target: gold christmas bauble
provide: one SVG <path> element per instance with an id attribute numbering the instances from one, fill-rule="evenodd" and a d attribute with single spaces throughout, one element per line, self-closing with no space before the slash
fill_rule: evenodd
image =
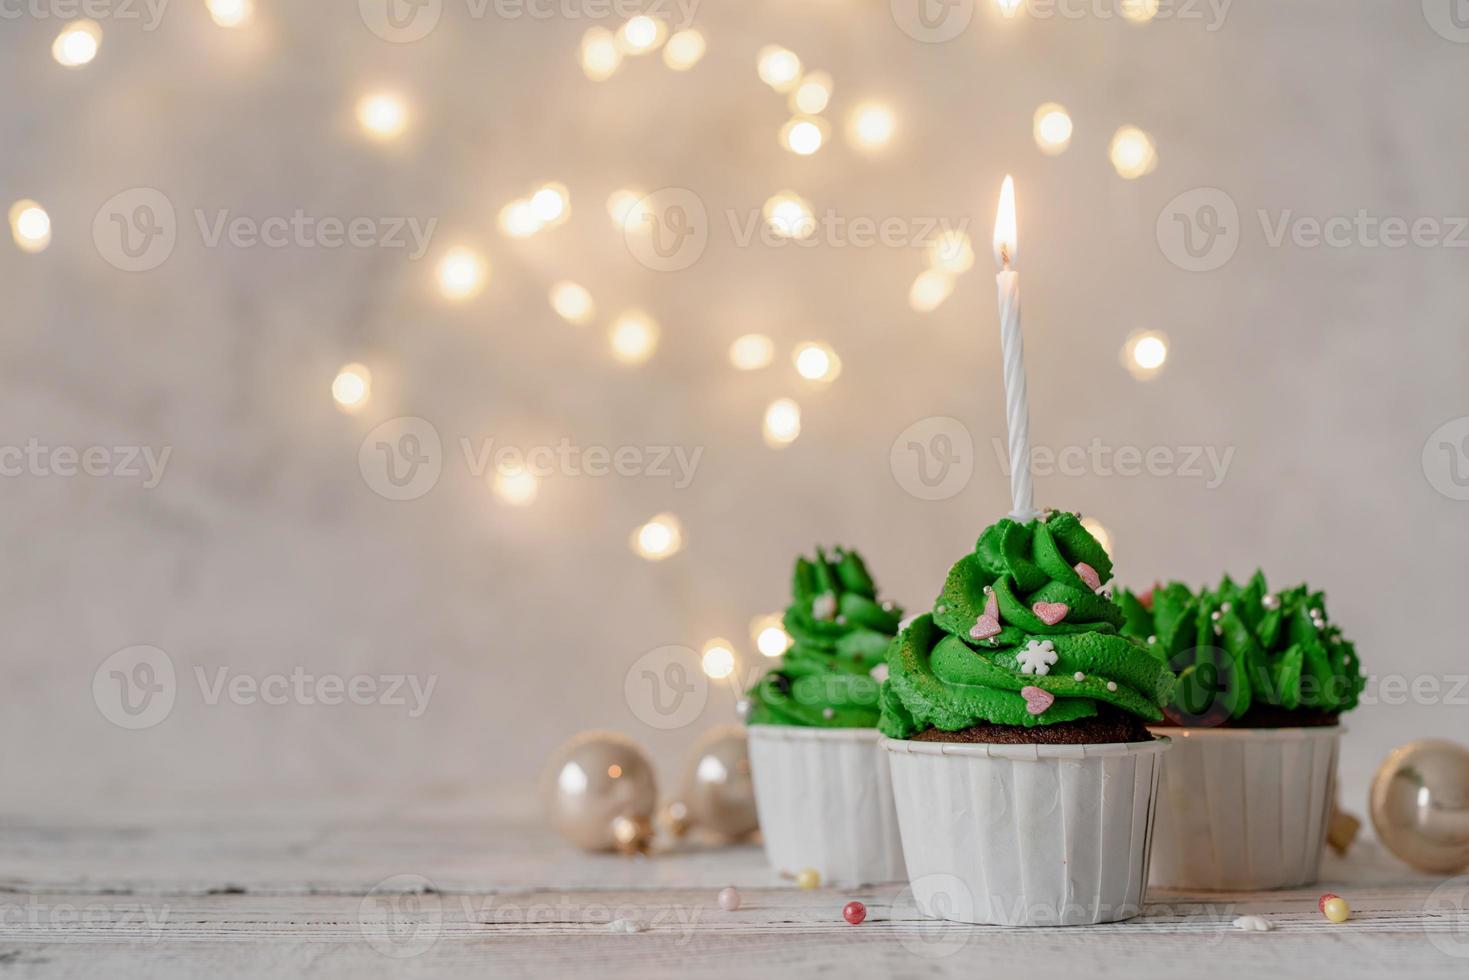
<path id="1" fill-rule="evenodd" d="M 703 829 L 726 839 L 740 839 L 759 829 L 746 736 L 742 725 L 728 725 L 713 729 L 703 735 L 695 745 L 685 771 L 680 796 L 665 809 L 665 822 L 680 833 L 687 828 Z"/>
<path id="2" fill-rule="evenodd" d="M 626 853 L 645 851 L 652 835 L 651 820 L 656 805 L 657 791 L 653 769 L 642 749 L 632 739 L 614 732 L 592 731 L 573 738 L 554 753 L 545 772 L 543 794 L 549 818 L 557 831 L 577 846 L 588 850 L 620 850 Z"/>
<path id="3" fill-rule="evenodd" d="M 1389 850 L 1412 867 L 1431 873 L 1454 874 L 1469 866 L 1469 749 L 1451 742 L 1439 740 L 1419 740 L 1395 749 L 1375 773 L 1370 794 L 1370 815 L 1379 838 Z"/>

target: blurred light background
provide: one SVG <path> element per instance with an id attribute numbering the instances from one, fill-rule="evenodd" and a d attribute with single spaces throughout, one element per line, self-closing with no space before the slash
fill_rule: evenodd
<path id="1" fill-rule="evenodd" d="M 616 727 L 649 745 L 670 780 L 696 731 L 734 718 L 735 691 L 783 648 L 778 623 L 794 554 L 837 541 L 863 550 L 887 595 L 916 610 L 931 604 L 949 566 L 1009 504 L 990 222 L 1003 175 L 1017 179 L 1032 442 L 1059 456 L 1036 476 L 1038 501 L 1100 521 L 1126 585 L 1266 570 L 1276 586 L 1309 580 L 1377 676 L 1437 681 L 1434 696 L 1374 684 L 1343 749 L 1345 802 L 1361 812 L 1367 777 L 1390 747 L 1415 736 L 1464 736 L 1469 700 L 1458 622 L 1469 542 L 1469 233 L 1469 131 L 1460 125 L 1469 40 L 1433 3 L 1344 0 L 929 4 L 896 0 L 710 0 L 630 8 L 610 1 L 173 0 L 87 14 L 38 0 L 0 25 L 0 194 L 12 232 L 0 249 L 0 424 L 6 703 L 0 748 L 14 806 L 145 808 L 479 796 L 523 800 L 553 746 L 586 727 Z M 162 689 L 161 663 L 137 645 L 160 649 L 175 673 L 165 711 L 118 715 L 118 692 Z M 324 704 L 270 678 L 361 679 L 360 703 Z M 698 701 L 669 725 L 647 699 L 663 684 Z M 525 450 L 570 448 L 547 473 Z M 1408 243 L 1383 244 L 1392 217 L 1414 230 Z"/>

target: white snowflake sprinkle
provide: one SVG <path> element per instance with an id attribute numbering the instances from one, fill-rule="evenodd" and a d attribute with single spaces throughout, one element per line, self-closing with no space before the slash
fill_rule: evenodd
<path id="1" fill-rule="evenodd" d="M 1078 682 L 1081 682 L 1085 680 L 1086 676 L 1084 672 L 1078 671 L 1073 675 L 1073 679 Z"/>
<path id="2" fill-rule="evenodd" d="M 827 592 L 817 597 L 812 602 L 812 615 L 814 619 L 830 621 L 836 616 L 837 599 L 834 593 Z"/>
<path id="3" fill-rule="evenodd" d="M 1114 681 L 1107 681 L 1106 687 L 1109 692 L 1116 692 L 1118 689 L 1118 684 Z"/>
<path id="4" fill-rule="evenodd" d="M 1057 662 L 1059 656 L 1054 650 L 1052 641 L 1048 640 L 1040 641 L 1030 640 L 1026 648 L 1016 655 L 1022 674 L 1043 676 L 1048 674 L 1051 666 Z"/>

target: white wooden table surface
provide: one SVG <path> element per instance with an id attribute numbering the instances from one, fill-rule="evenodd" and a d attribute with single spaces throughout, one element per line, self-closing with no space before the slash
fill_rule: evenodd
<path id="1" fill-rule="evenodd" d="M 1414 874 L 1365 841 L 1346 860 L 1329 859 L 1322 887 L 1298 892 L 1227 895 L 1152 893 L 1144 916 L 1128 923 L 1086 928 L 1022 930 L 935 922 L 921 917 L 899 886 L 801 892 L 768 871 L 757 846 L 688 849 L 641 859 L 584 855 L 561 843 L 532 814 L 487 816 L 486 810 L 215 817 L 0 818 L 0 977 L 332 977 L 417 976 L 774 977 L 796 975 L 1002 978 L 1013 980 L 1089 977 L 1252 978 L 1469 977 L 1469 919 L 1462 886 L 1434 891 L 1443 879 Z M 1322 889 L 1346 895 L 1356 913 L 1345 925 L 1331 926 L 1316 909 Z M 726 883 L 740 887 L 745 903 L 737 913 L 720 911 L 715 894 Z M 1277 927 L 1269 933 L 1241 933 L 1231 922 L 1245 913 L 1261 915 Z M 868 905 L 868 920 L 856 928 L 842 921 L 841 906 L 855 897 Z M 609 931 L 611 919 L 639 920 L 648 930 L 632 934 Z"/>

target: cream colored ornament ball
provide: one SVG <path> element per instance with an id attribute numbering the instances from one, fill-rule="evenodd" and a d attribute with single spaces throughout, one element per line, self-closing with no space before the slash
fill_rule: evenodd
<path id="1" fill-rule="evenodd" d="M 688 761 L 683 780 L 681 794 L 669 807 L 669 817 L 676 815 L 683 827 L 702 829 L 728 839 L 738 839 L 753 833 L 758 826 L 747 739 L 741 725 L 727 725 L 710 730 L 697 741 Z"/>
<path id="2" fill-rule="evenodd" d="M 545 772 L 543 792 L 547 813 L 555 829 L 575 845 L 588 850 L 619 850 L 630 853 L 645 850 L 652 835 L 652 816 L 656 806 L 657 788 L 652 766 L 642 748 L 630 738 L 615 732 L 591 731 L 573 738 L 554 753 Z"/>
<path id="3" fill-rule="evenodd" d="M 1411 866 L 1430 873 L 1455 874 L 1469 866 L 1469 748 L 1443 740 L 1419 740 L 1395 749 L 1379 768 L 1374 777 L 1370 795 L 1370 814 L 1379 839 L 1391 852 Z"/>

